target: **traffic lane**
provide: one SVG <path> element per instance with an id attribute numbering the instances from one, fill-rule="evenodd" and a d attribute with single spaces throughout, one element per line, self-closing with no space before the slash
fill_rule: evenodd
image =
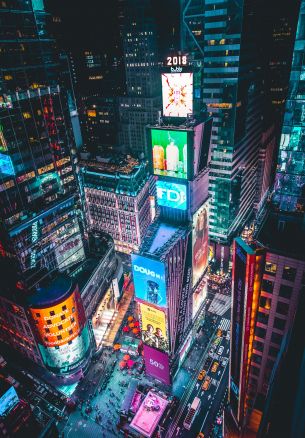
<path id="1" fill-rule="evenodd" d="M 228 386 L 229 368 L 229 366 L 227 365 L 222 378 L 215 394 L 215 397 L 213 401 L 212 405 L 208 412 L 208 414 L 201 429 L 201 430 L 205 435 L 209 434 L 211 430 L 222 401 L 226 390 Z"/>
<path id="2" fill-rule="evenodd" d="M 209 428 L 214 420 L 214 418 L 218 411 L 224 394 L 228 384 L 228 364 L 225 369 L 223 369 L 216 386 L 212 385 L 205 395 L 202 399 L 202 407 L 194 422 L 192 429 L 192 434 L 189 436 L 196 437 L 200 431 L 206 433 Z"/>
<path id="3" fill-rule="evenodd" d="M 210 376 L 212 380 L 216 380 L 216 386 L 211 383 L 210 388 L 206 391 L 202 389 L 202 385 L 204 381 L 204 378 L 202 381 L 198 381 L 193 392 L 192 396 L 193 398 L 197 396 L 201 399 L 201 407 L 199 412 L 195 419 L 192 427 L 190 432 L 190 436 L 197 436 L 200 429 L 198 429 L 202 423 L 202 418 L 207 415 L 214 403 L 215 398 L 217 403 L 217 399 L 216 394 L 218 390 L 219 386 L 224 378 L 225 369 L 220 365 L 215 373 L 211 372 L 211 369 L 215 360 L 213 360 L 210 365 L 207 371 L 206 376 Z M 222 338 L 221 342 L 218 347 L 216 351 L 220 350 L 219 349 L 220 345 L 224 345 L 224 351 L 220 358 L 228 358 L 228 350 L 229 344 L 227 339 Z"/>
<path id="4" fill-rule="evenodd" d="M 198 375 L 204 366 L 208 355 L 209 348 L 211 347 L 212 341 L 215 337 L 217 328 L 215 328 L 209 339 L 208 345 L 204 349 L 203 345 L 201 346 L 203 350 L 202 354 L 200 358 L 197 362 L 197 368 L 193 373 L 193 377 L 190 381 L 181 399 L 178 407 L 176 416 L 173 419 L 172 423 L 169 428 L 167 432 L 166 437 L 179 436 L 186 436 L 182 434 L 187 431 L 183 428 L 183 423 L 184 419 L 187 414 L 188 410 L 188 405 L 192 403 L 193 400 L 197 393 L 196 384 Z M 176 430 L 179 428 L 179 431 Z"/>

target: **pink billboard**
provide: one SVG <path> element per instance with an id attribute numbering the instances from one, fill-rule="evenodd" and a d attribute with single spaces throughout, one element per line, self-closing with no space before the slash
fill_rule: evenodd
<path id="1" fill-rule="evenodd" d="M 149 392 L 143 401 L 140 407 L 135 416 L 130 424 L 131 427 L 136 430 L 142 435 L 148 438 L 150 438 L 153 434 L 169 402 L 165 399 L 150 390 Z"/>
<path id="2" fill-rule="evenodd" d="M 144 344 L 144 355 L 146 371 L 147 374 L 168 385 L 170 384 L 169 360 L 168 356 L 167 354 L 149 346 Z"/>

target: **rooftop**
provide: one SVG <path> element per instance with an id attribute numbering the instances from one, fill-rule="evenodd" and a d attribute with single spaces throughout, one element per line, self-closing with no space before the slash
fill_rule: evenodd
<path id="1" fill-rule="evenodd" d="M 52 281 L 46 280 L 46 284 L 42 284 L 41 287 L 37 288 L 37 291 L 31 295 L 27 298 L 28 304 L 32 307 L 38 307 L 51 306 L 63 301 L 66 297 L 70 295 L 74 285 L 72 279 L 67 276 L 63 274 L 59 274 L 61 275 L 56 276 Z"/>
<path id="2" fill-rule="evenodd" d="M 283 255 L 299 259 L 305 259 L 305 224 L 304 217 L 300 216 L 292 215 L 285 213 L 281 213 L 273 211 L 269 211 L 263 221 L 255 236 L 257 241 L 270 250 Z"/>
<path id="3" fill-rule="evenodd" d="M 86 154 L 81 154 L 81 158 L 79 162 L 80 167 L 90 168 L 90 170 L 104 173 L 109 174 L 121 174 L 128 175 L 132 174 L 135 170 L 140 164 L 138 160 L 128 155 L 124 157 L 119 156 L 118 158 L 114 156 L 105 158 L 103 157 L 98 157 L 98 156 L 93 159 L 83 159 L 82 157 Z"/>

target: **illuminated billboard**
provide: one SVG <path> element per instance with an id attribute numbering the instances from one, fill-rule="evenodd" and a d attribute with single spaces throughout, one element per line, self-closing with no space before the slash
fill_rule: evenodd
<path id="1" fill-rule="evenodd" d="M 158 204 L 161 206 L 168 207 L 176 209 L 185 210 L 187 209 L 187 187 L 182 184 L 173 183 L 168 181 L 159 180 L 156 182 L 157 198 Z"/>
<path id="2" fill-rule="evenodd" d="M 149 438 L 153 435 L 156 429 L 158 424 L 161 419 L 169 401 L 163 398 L 155 392 L 149 391 L 131 422 L 129 425 L 143 436 Z"/>
<path id="3" fill-rule="evenodd" d="M 162 73 L 162 93 L 163 115 L 167 117 L 182 117 L 186 118 L 188 114 L 193 114 L 193 73 L 189 72 L 188 73 L 176 72 L 171 73 Z"/>
<path id="4" fill-rule="evenodd" d="M 153 170 L 154 174 L 159 175 L 187 179 L 188 156 L 187 139 L 187 131 L 179 131 L 160 129 L 152 129 L 151 134 L 153 162 Z"/>
<path id="5" fill-rule="evenodd" d="M 192 316 L 194 319 L 196 315 L 202 304 L 206 298 L 207 296 L 207 279 L 204 277 L 197 287 L 193 293 L 193 303 L 192 312 Z"/>
<path id="6" fill-rule="evenodd" d="M 10 156 L 6 155 L 7 154 L 0 153 L 0 173 L 1 173 L 5 175 L 15 175 L 15 171 Z"/>
<path id="7" fill-rule="evenodd" d="M 170 385 L 170 380 L 169 359 L 168 354 L 162 352 L 144 344 L 144 357 L 146 372 L 146 374 L 155 378 L 161 382 Z"/>
<path id="8" fill-rule="evenodd" d="M 7 415 L 19 402 L 19 398 L 14 387 L 12 385 L 9 389 L 0 396 L 0 416 L 3 417 Z"/>
<path id="9" fill-rule="evenodd" d="M 85 325 L 85 315 L 79 292 L 76 288 L 69 296 L 63 299 L 60 303 L 52 304 L 47 304 L 43 307 L 31 307 L 29 310 L 34 321 L 37 334 L 39 338 L 39 347 L 45 366 L 54 373 L 64 374 L 69 373 L 82 365 L 87 359 L 90 346 L 90 340 L 88 328 Z M 55 296 L 57 291 L 54 291 Z"/>
<path id="10" fill-rule="evenodd" d="M 208 245 L 208 204 L 207 202 L 201 206 L 194 215 L 193 218 L 192 243 L 192 254 L 193 276 L 193 287 L 195 286 L 203 274 L 207 267 L 208 263 L 209 248 Z"/>
<path id="11" fill-rule="evenodd" d="M 165 313 L 160 310 L 155 308 L 141 303 L 140 306 L 141 330 L 143 343 L 147 345 L 167 352 L 169 347 L 168 342 L 166 324 L 166 320 Z"/>
<path id="12" fill-rule="evenodd" d="M 252 348 L 255 316 L 258 306 L 258 290 L 260 286 L 261 269 L 263 258 L 263 250 L 254 250 L 244 242 L 240 237 L 234 240 L 232 279 L 232 298 L 231 319 L 232 323 L 231 334 L 230 383 L 230 404 L 234 415 L 238 423 L 242 425 L 246 407 L 245 395 L 248 378 Z"/>
<path id="13" fill-rule="evenodd" d="M 144 301 L 163 307 L 167 305 L 165 276 L 165 268 L 163 263 L 140 255 L 132 254 L 132 268 L 135 292 L 135 295 L 137 299 Z"/>

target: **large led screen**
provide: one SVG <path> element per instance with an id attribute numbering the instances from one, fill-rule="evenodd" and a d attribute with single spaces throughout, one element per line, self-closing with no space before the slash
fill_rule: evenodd
<path id="1" fill-rule="evenodd" d="M 144 344 L 144 357 L 146 372 L 147 374 L 168 385 L 170 384 L 169 358 L 167 354 L 159 351 Z"/>
<path id="2" fill-rule="evenodd" d="M 8 414 L 19 402 L 19 398 L 14 387 L 12 385 L 0 398 L 0 416 L 2 417 Z"/>
<path id="3" fill-rule="evenodd" d="M 162 91 L 163 111 L 163 115 L 167 117 L 182 117 L 186 118 L 188 114 L 193 114 L 193 73 L 162 73 Z"/>
<path id="4" fill-rule="evenodd" d="M 86 326 L 82 331 L 80 335 L 75 338 L 70 342 L 57 348 L 44 346 L 39 344 L 39 348 L 45 365 L 52 372 L 61 374 L 70 373 L 79 368 L 86 362 L 90 347 L 90 342 L 89 331 Z"/>
<path id="5" fill-rule="evenodd" d="M 187 209 L 187 190 L 186 186 L 182 184 L 178 184 L 162 180 L 158 180 L 156 184 L 157 196 L 157 201 L 160 206 L 168 207 L 176 209 L 185 210 Z"/>
<path id="6" fill-rule="evenodd" d="M 79 305 L 79 295 L 78 291 L 74 291 L 68 298 L 59 304 L 44 308 L 31 308 L 30 310 L 43 345 L 47 347 L 54 347 L 64 345 L 71 341 L 79 335 L 84 325 L 85 319 L 81 302 Z"/>
<path id="7" fill-rule="evenodd" d="M 163 263 L 155 260 L 138 255 L 132 254 L 132 268 L 135 291 L 135 295 L 137 299 L 163 307 L 167 304 L 166 294 L 165 273 L 165 268 Z"/>
<path id="8" fill-rule="evenodd" d="M 204 272 L 207 267 L 208 263 L 209 248 L 208 245 L 208 203 L 204 203 L 196 212 L 193 217 L 192 244 L 192 254 L 193 276 L 193 287 L 195 286 Z"/>
<path id="9" fill-rule="evenodd" d="M 177 131 L 161 129 L 152 129 L 151 132 L 152 147 L 153 163 L 153 170 L 154 174 L 159 175 L 187 179 L 188 152 L 187 145 L 187 131 Z"/>
<path id="10" fill-rule="evenodd" d="M 164 351 L 168 351 L 169 346 L 168 342 L 166 326 L 166 318 L 164 312 L 155 308 L 141 303 L 140 306 L 141 328 L 142 330 L 142 339 L 143 343 L 154 348 L 157 348 Z"/>
<path id="11" fill-rule="evenodd" d="M 87 359 L 90 343 L 89 331 L 85 324 L 86 319 L 80 295 L 77 289 L 72 292 L 70 296 L 58 304 L 49 306 L 42 308 L 29 308 L 33 318 L 39 339 L 39 347 L 45 366 L 53 372 L 61 374 L 68 373 L 82 365 Z"/>

